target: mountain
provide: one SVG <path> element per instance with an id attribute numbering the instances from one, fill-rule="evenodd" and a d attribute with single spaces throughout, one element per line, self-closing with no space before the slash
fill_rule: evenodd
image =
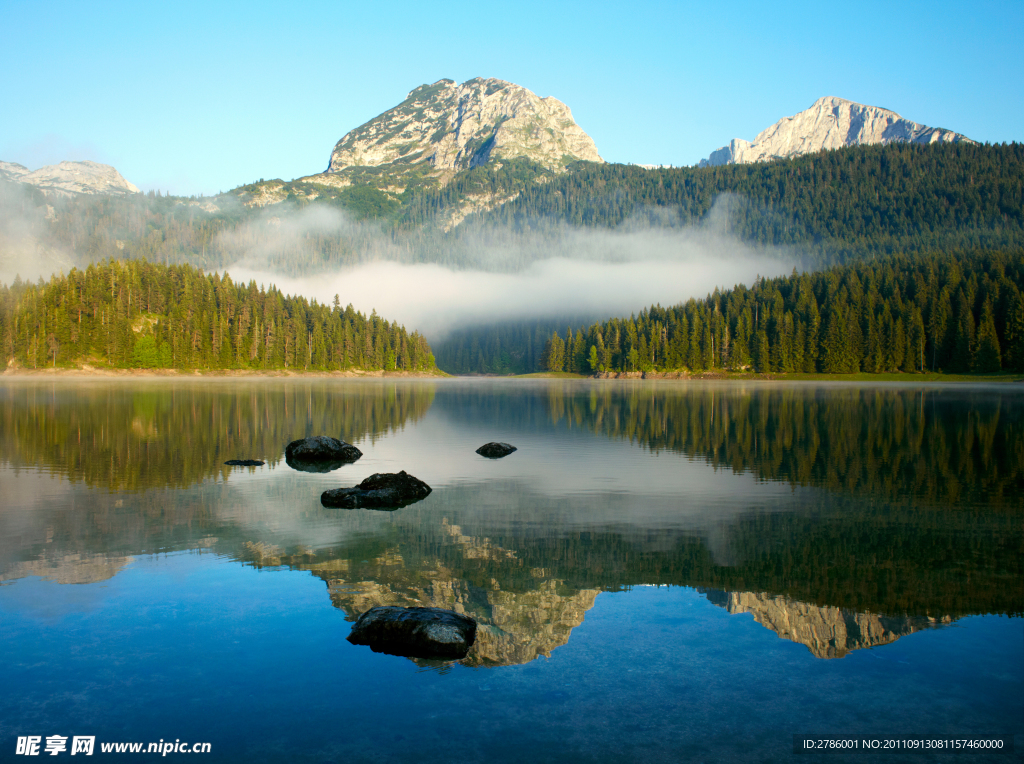
<path id="1" fill-rule="evenodd" d="M 114 167 L 90 161 L 63 161 L 56 165 L 45 166 L 35 171 L 30 171 L 20 164 L 0 161 L 0 179 L 28 184 L 37 188 L 49 195 L 65 196 L 72 194 L 120 194 L 139 193 L 139 189 L 120 175 Z"/>
<path id="2" fill-rule="evenodd" d="M 448 78 L 416 88 L 398 105 L 346 134 L 335 146 L 326 172 L 317 179 L 343 183 L 359 169 L 389 167 L 400 172 L 418 169 L 445 180 L 458 171 L 496 161 L 524 157 L 552 170 L 560 170 L 574 160 L 602 162 L 594 142 L 575 122 L 568 106 L 552 97 L 539 97 L 524 87 L 494 78 L 475 78 L 459 85 Z"/>
<path id="3" fill-rule="evenodd" d="M 24 176 L 30 173 L 28 169 L 22 165 L 15 163 L 0 161 L 0 180 L 13 181 L 17 181 Z"/>
<path id="4" fill-rule="evenodd" d="M 443 518 L 439 529 L 443 545 L 453 554 L 447 561 L 437 558 L 420 559 L 418 564 L 409 564 L 397 546 L 370 560 L 335 558 L 323 561 L 289 563 L 297 569 L 309 570 L 326 582 L 331 602 L 352 620 L 373 607 L 383 605 L 407 607 L 440 607 L 468 615 L 478 622 L 477 640 L 463 664 L 473 666 L 522 665 L 542 656 L 550 657 L 552 651 L 568 643 L 573 629 L 582 624 L 586 614 L 594 605 L 599 589 L 567 586 L 564 581 L 544 575 L 542 570 L 531 571 L 539 574 L 528 587 L 521 588 L 506 579 L 505 586 L 495 577 L 487 587 L 476 586 L 464 577 L 466 569 L 489 561 L 499 569 L 504 565 L 516 568 L 517 551 L 499 546 L 488 539 L 465 535 L 461 527 Z M 284 560 L 261 557 L 256 545 L 250 545 L 253 561 L 259 564 L 279 564 Z"/>
<path id="5" fill-rule="evenodd" d="M 775 632 L 782 638 L 805 645 L 815 657 L 827 659 L 841 658 L 854 650 L 889 644 L 902 637 L 921 630 L 949 626 L 953 621 L 952 617 L 906 616 L 889 617 L 868 613 L 861 613 L 834 607 L 822 607 L 785 597 L 761 593 L 705 590 L 708 601 L 725 609 L 731 614 L 751 613 L 757 623 Z"/>
<path id="6" fill-rule="evenodd" d="M 444 193 L 449 208 L 436 218 L 446 233 L 470 214 L 488 211 L 517 197 L 523 188 L 545 183 L 578 160 L 603 164 L 593 140 L 576 124 L 568 106 L 552 97 L 540 97 L 524 87 L 495 78 L 475 78 L 459 85 L 449 78 L 415 88 L 401 103 L 345 134 L 333 149 L 326 171 L 289 181 L 273 179 L 241 186 L 232 192 L 246 207 L 267 207 L 287 200 L 341 204 L 363 217 L 395 217 L 418 191 Z M 481 179 L 479 173 L 502 177 Z"/>
<path id="7" fill-rule="evenodd" d="M 894 112 L 883 108 L 863 105 L 837 97 L 828 96 L 819 99 L 808 109 L 790 117 L 785 117 L 757 135 L 753 142 L 735 138 L 728 146 L 720 148 L 699 163 L 700 167 L 758 162 L 782 158 L 790 158 L 823 150 L 859 145 L 905 142 L 926 144 L 948 142 L 975 142 L 958 133 L 941 128 L 928 127 L 906 119 Z"/>

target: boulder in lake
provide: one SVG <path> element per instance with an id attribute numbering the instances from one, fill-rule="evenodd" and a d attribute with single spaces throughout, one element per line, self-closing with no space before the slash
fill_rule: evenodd
<path id="1" fill-rule="evenodd" d="M 477 449 L 476 453 L 491 459 L 501 458 L 506 456 L 517 450 L 517 448 L 507 443 L 501 442 L 490 442 Z"/>
<path id="2" fill-rule="evenodd" d="M 367 478 L 355 487 L 334 489 L 323 492 L 320 500 L 324 506 L 352 509 L 359 508 L 388 509 L 397 509 L 421 500 L 432 492 L 429 485 L 402 470 L 398 473 L 376 473 Z"/>
<path id="3" fill-rule="evenodd" d="M 233 459 L 225 462 L 224 465 L 235 466 L 251 467 L 262 466 L 266 463 L 264 461 L 248 459 Z"/>
<path id="4" fill-rule="evenodd" d="M 376 606 L 359 616 L 347 638 L 351 644 L 370 646 L 373 651 L 411 658 L 436 658 L 457 660 L 465 657 L 476 638 L 477 624 L 473 619 L 450 610 L 428 607 Z"/>
<path id="5" fill-rule="evenodd" d="M 335 438 L 324 436 L 315 436 L 290 442 L 285 449 L 286 463 L 294 469 L 306 472 L 328 472 L 359 459 L 363 454 L 357 447 Z"/>

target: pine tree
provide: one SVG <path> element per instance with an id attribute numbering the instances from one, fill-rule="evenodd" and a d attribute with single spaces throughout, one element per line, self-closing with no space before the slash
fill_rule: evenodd
<path id="1" fill-rule="evenodd" d="M 951 360 L 951 370 L 958 372 L 969 372 L 972 366 L 975 347 L 975 325 L 967 298 L 962 290 L 958 294 L 957 303 L 957 319 L 955 333 L 953 356 Z"/>
<path id="2" fill-rule="evenodd" d="M 993 309 L 991 300 L 985 300 L 977 336 L 977 343 L 972 370 L 978 372 L 999 372 L 1002 365 L 1000 347 L 995 325 Z"/>
<path id="3" fill-rule="evenodd" d="M 1006 360 L 1007 368 L 1013 371 L 1024 371 L 1024 297 L 1017 285 L 1011 285 L 1006 322 Z"/>

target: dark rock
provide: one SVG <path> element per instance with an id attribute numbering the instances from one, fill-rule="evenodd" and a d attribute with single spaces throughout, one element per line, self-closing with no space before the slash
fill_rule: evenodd
<path id="1" fill-rule="evenodd" d="M 316 436 L 290 442 L 285 450 L 286 463 L 295 470 L 322 473 L 332 471 L 346 464 L 354 462 L 362 456 L 362 452 L 354 446 L 335 438 L 324 436 Z"/>
<path id="2" fill-rule="evenodd" d="M 426 607 L 377 606 L 363 613 L 356 621 L 347 640 L 353 644 L 370 646 L 373 651 L 411 658 L 428 658 L 459 659 L 464 658 L 475 641 L 477 625 L 473 619 L 450 610 Z"/>
<path id="3" fill-rule="evenodd" d="M 481 446 L 475 452 L 485 457 L 495 459 L 505 457 L 518 449 L 508 443 L 498 442 L 491 442 Z"/>
<path id="4" fill-rule="evenodd" d="M 266 463 L 264 461 L 247 459 L 240 460 L 238 459 L 233 459 L 225 462 L 224 464 L 232 466 L 238 466 L 249 467 L 262 466 Z"/>
<path id="5" fill-rule="evenodd" d="M 398 473 L 379 473 L 371 475 L 355 487 L 328 490 L 322 494 L 321 501 L 324 506 L 352 509 L 357 508 L 397 509 L 421 500 L 431 493 L 431 488 L 422 481 L 402 471 Z"/>

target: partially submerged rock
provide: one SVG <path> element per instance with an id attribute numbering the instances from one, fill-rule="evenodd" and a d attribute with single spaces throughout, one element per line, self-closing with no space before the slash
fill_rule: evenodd
<path id="1" fill-rule="evenodd" d="M 347 461 L 302 461 L 290 460 L 286 458 L 286 463 L 294 470 L 310 473 L 326 473 L 334 471 L 351 462 Z"/>
<path id="2" fill-rule="evenodd" d="M 369 646 L 374 651 L 405 657 L 424 658 L 461 659 L 465 657 L 476 638 L 477 624 L 473 619 L 450 610 L 426 607 L 377 606 L 363 613 L 356 621 L 347 639 L 352 644 Z"/>
<path id="3" fill-rule="evenodd" d="M 354 462 L 363 455 L 357 447 L 335 438 L 326 436 L 315 436 L 290 442 L 285 450 L 286 464 L 299 471 L 320 473 L 332 471 L 346 464 Z"/>
<path id="4" fill-rule="evenodd" d="M 488 458 L 501 458 L 508 455 L 517 450 L 517 448 L 507 443 L 501 442 L 490 442 L 477 449 L 476 453 Z"/>
<path id="5" fill-rule="evenodd" d="M 430 486 L 403 471 L 396 473 L 376 473 L 367 478 L 355 487 L 326 490 L 321 497 L 322 504 L 327 507 L 396 509 L 421 500 L 431 493 Z"/>
<path id="6" fill-rule="evenodd" d="M 224 465 L 235 466 L 251 467 L 262 466 L 266 463 L 264 461 L 248 459 L 233 459 L 225 462 Z"/>

